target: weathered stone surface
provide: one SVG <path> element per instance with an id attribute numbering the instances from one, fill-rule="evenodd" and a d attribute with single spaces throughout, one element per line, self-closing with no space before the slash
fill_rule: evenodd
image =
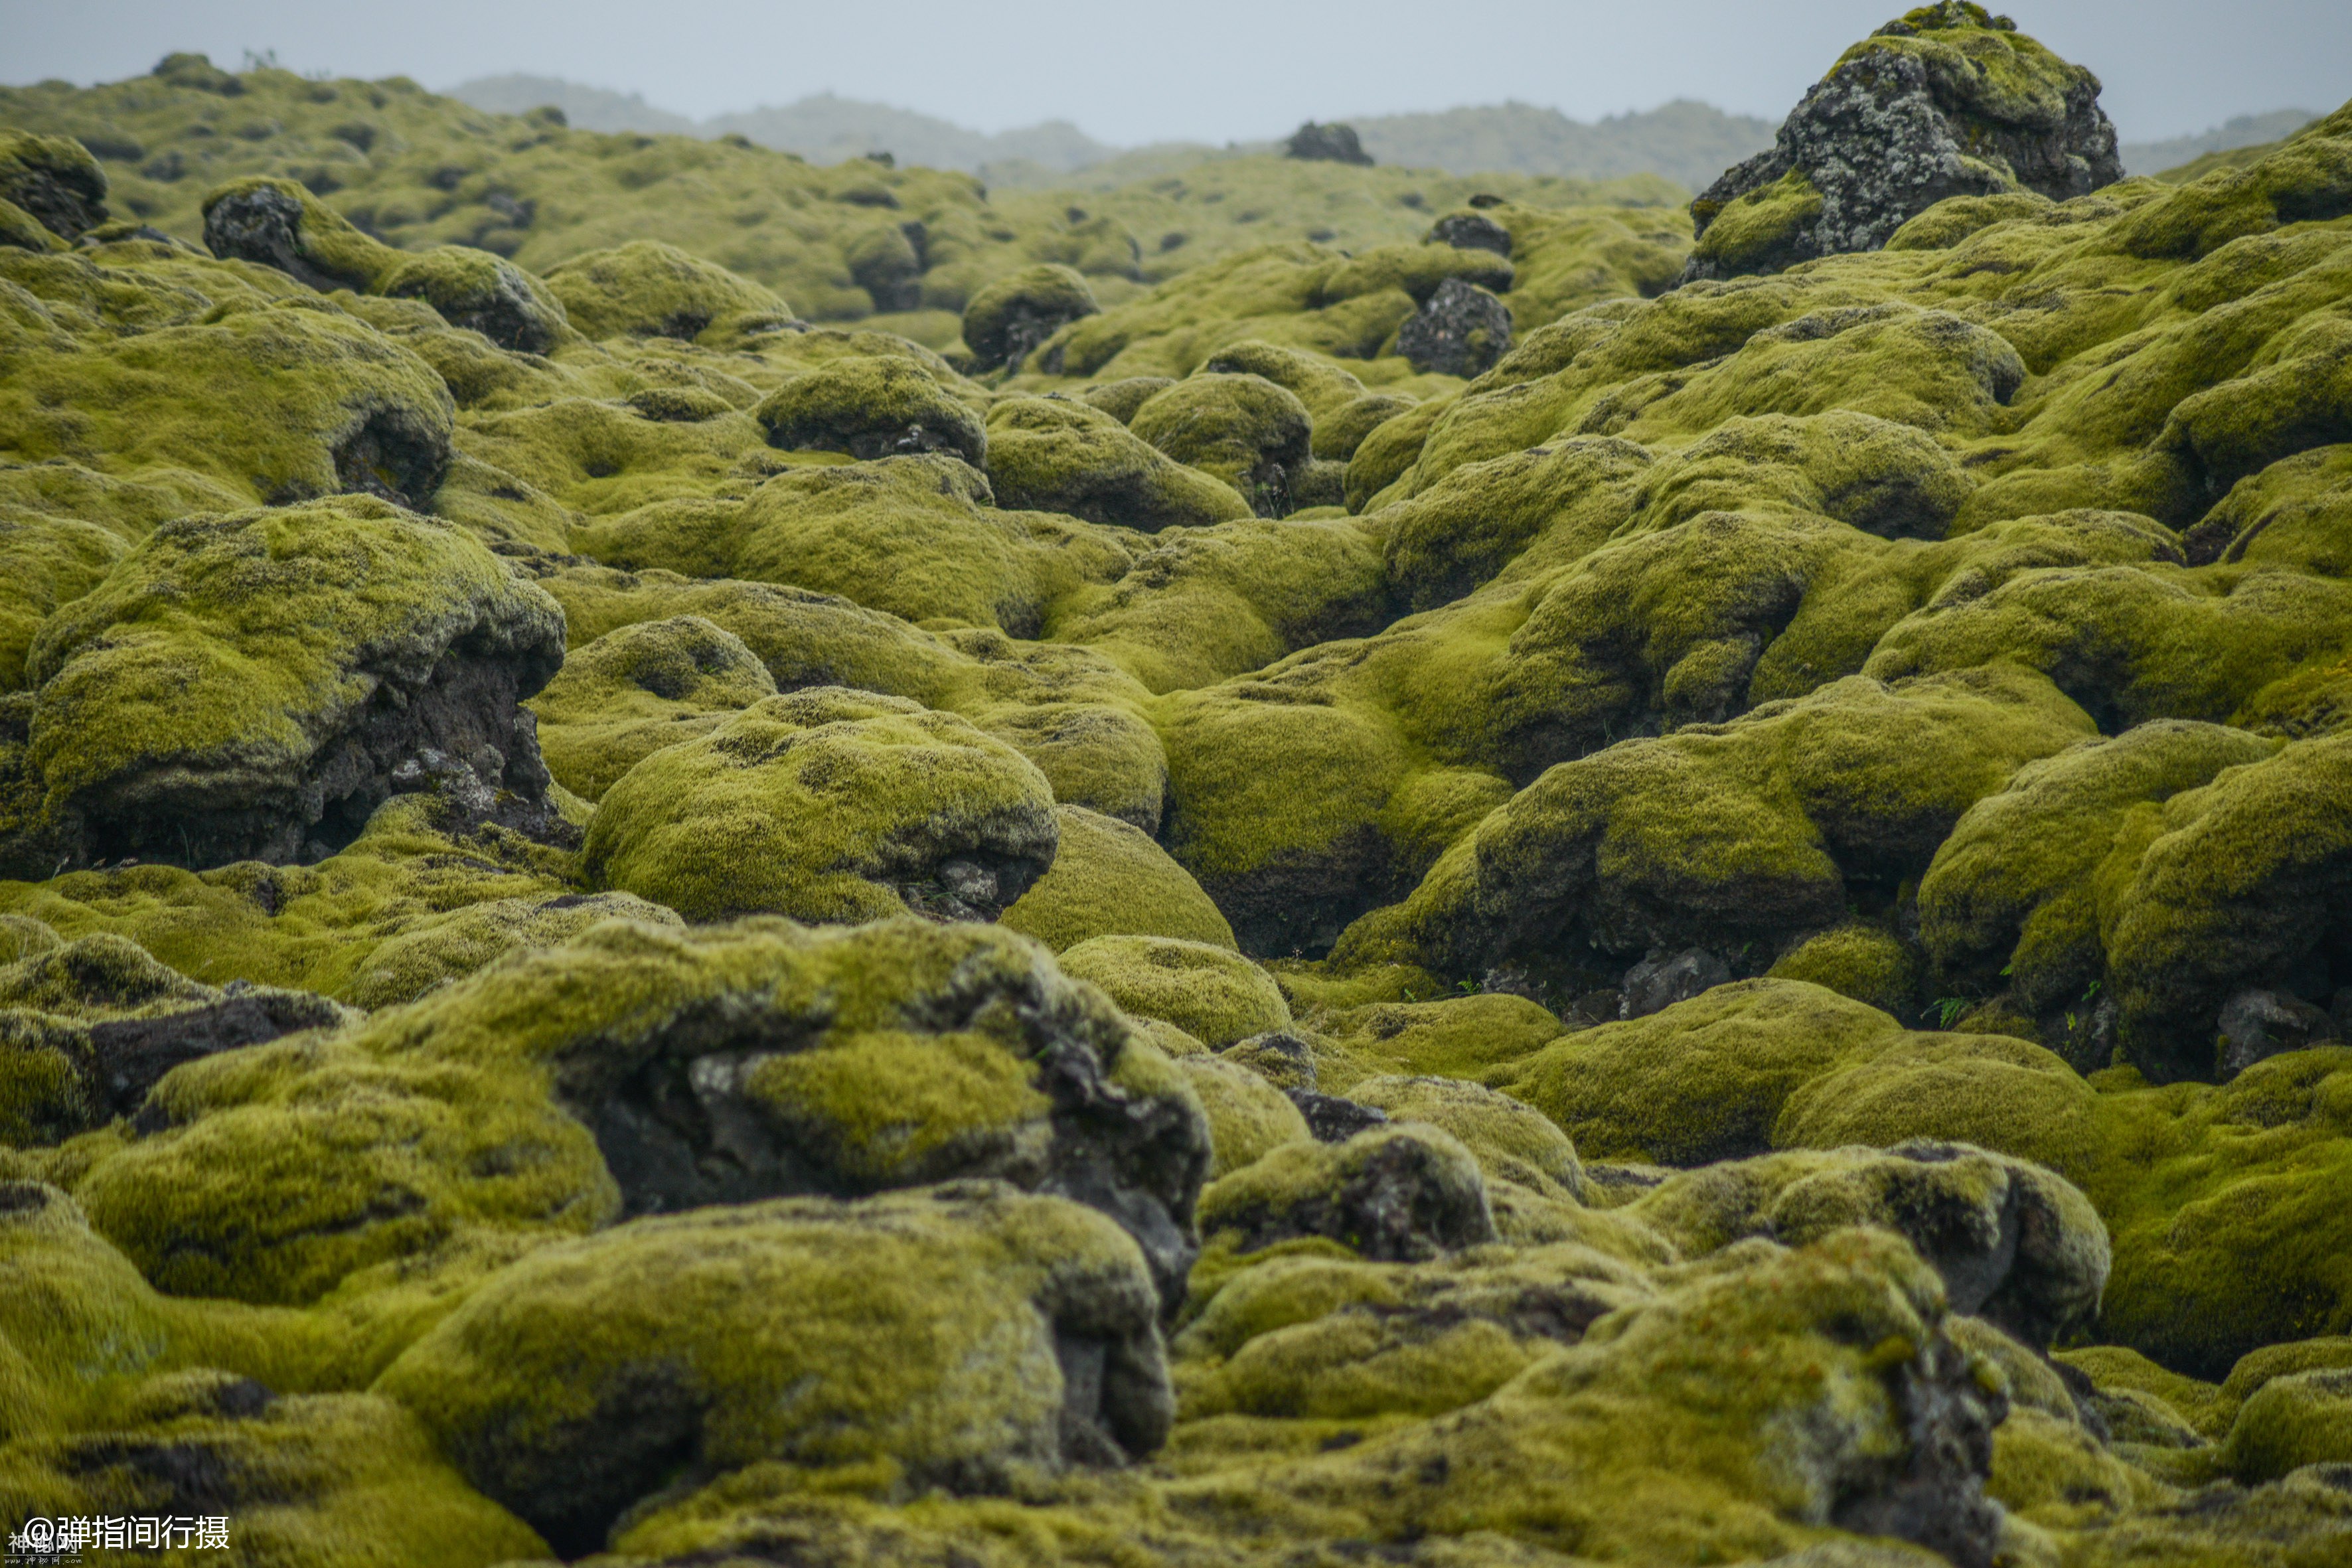
<path id="1" fill-rule="evenodd" d="M 1684 274 L 1685 280 L 1778 270 L 1813 257 L 1881 247 L 1906 221 L 1945 198 L 2028 192 L 2057 202 L 2085 195 L 2123 177 L 2114 128 L 2097 104 L 2098 80 L 2087 69 L 2066 63 L 1969 0 L 1944 0 L 1908 13 L 1851 50 L 1784 121 L 1773 148 L 1727 172 L 1692 205 L 1699 245 Z"/>

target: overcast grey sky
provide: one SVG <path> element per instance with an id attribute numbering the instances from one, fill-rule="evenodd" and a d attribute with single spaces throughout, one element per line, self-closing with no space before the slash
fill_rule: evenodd
<path id="1" fill-rule="evenodd" d="M 404 74 L 437 89 L 482 74 L 523 70 L 639 92 L 656 105 L 700 117 L 826 90 L 912 108 L 988 132 L 1061 117 L 1107 142 L 1250 139 L 1283 133 L 1304 119 L 1436 109 L 1517 99 L 1588 119 L 1687 96 L 1777 121 L 1846 45 L 1905 7 L 1895 0 L 1163 0 L 1149 6 L 1102 0 L 574 0 L 568 4 L 403 0 L 319 5 L 317 0 L 0 0 L 0 81 L 107 80 L 140 73 L 171 49 L 203 50 L 234 69 L 245 49 L 272 49 L 289 68 L 369 77 Z M 2294 105 L 2327 110 L 2352 96 L 2352 0 L 2025 0 L 2011 8 L 2022 28 L 2102 77 L 2105 103 L 2126 140 L 2196 132 L 2231 115 Z"/>

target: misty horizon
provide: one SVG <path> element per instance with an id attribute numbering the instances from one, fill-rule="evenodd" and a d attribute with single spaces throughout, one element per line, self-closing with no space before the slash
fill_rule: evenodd
<path id="1" fill-rule="evenodd" d="M 978 9 L 916 1 L 895 11 L 888 47 L 876 48 L 871 24 L 838 7 L 716 4 L 672 7 L 655 37 L 644 37 L 642 11 L 609 4 L 485 6 L 418 0 L 395 16 L 334 16 L 269 0 L 206 6 L 199 16 L 153 0 L 95 0 L 69 8 L 0 0 L 11 43 L 0 70 L 13 85 L 52 78 L 84 83 L 138 76 L 173 50 L 202 51 L 232 69 L 252 52 L 306 74 L 412 78 L 439 92 L 509 73 L 550 77 L 638 99 L 649 109 L 700 122 L 784 106 L 821 94 L 923 114 L 987 136 L 1060 121 L 1114 149 L 1170 142 L 1249 142 L 1277 139 L 1303 121 L 1402 115 L 1520 102 L 1590 125 L 1687 100 L 1776 124 L 1851 41 L 1904 9 L 1887 0 L 1827 0 L 1793 16 L 1713 0 L 1642 9 L 1468 0 L 1433 25 L 1424 8 L 1366 0 L 1337 28 L 1325 10 L 1199 0 L 1175 28 L 1158 19 L 1073 26 L 1067 8 L 1017 0 Z M 2291 105 L 2323 113 L 2351 94 L 2352 10 L 2294 0 L 2234 7 L 2225 30 L 2183 1 L 2051 0 L 2015 7 L 2021 27 L 2101 75 L 2104 104 L 2126 142 L 2189 137 Z"/>

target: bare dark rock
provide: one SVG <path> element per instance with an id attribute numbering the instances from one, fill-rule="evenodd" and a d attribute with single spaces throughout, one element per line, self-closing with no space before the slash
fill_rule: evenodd
<path id="1" fill-rule="evenodd" d="M 1363 150 L 1358 134 L 1352 127 L 1339 122 L 1322 124 L 1310 121 L 1302 124 L 1285 143 L 1285 156 L 1298 160 L 1332 162 L 1368 166 L 1374 161 Z"/>
<path id="2" fill-rule="evenodd" d="M 1459 278 L 1448 278 L 1398 332 L 1396 351 L 1411 362 L 1417 371 L 1473 377 L 1489 369 L 1509 348 L 1513 338 L 1510 309 L 1496 296 Z"/>
<path id="3" fill-rule="evenodd" d="M 1654 952 L 1628 970 L 1623 979 L 1618 1016 L 1624 1019 L 1643 1017 L 1695 996 L 1732 978 L 1728 965 L 1721 956 L 1705 949 L 1694 948 L 1672 954 Z"/>
<path id="4" fill-rule="evenodd" d="M 1501 225 L 1477 212 L 1449 214 L 1436 221 L 1425 237 L 1427 242 L 1445 244 L 1460 248 L 1486 249 L 1507 258 L 1511 255 L 1512 240 L 1509 231 Z"/>

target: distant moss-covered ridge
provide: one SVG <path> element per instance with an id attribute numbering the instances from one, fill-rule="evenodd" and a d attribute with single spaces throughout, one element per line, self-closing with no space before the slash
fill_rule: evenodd
<path id="1" fill-rule="evenodd" d="M 1427 216 L 1486 188 L 1552 205 L 1671 203 L 1681 194 L 1663 178 L 1598 183 L 1517 173 L 1473 179 L 1425 169 L 1362 171 L 1338 180 L 1339 165 L 1304 165 L 1266 153 L 1201 168 L 1172 183 L 1135 184 L 1109 201 L 1048 189 L 989 191 L 970 174 L 928 166 L 907 147 L 889 164 L 859 156 L 821 165 L 743 138 L 580 129 L 561 114 L 499 114 L 426 92 L 412 81 L 315 80 L 268 67 L 231 74 L 195 56 L 175 57 L 149 76 L 81 90 L 57 84 L 0 89 L 0 125 L 81 141 L 114 215 L 192 241 L 203 234 L 203 198 L 234 178 L 291 180 L 368 237 L 402 251 L 454 244 L 489 252 L 541 277 L 578 255 L 654 236 L 772 289 L 812 321 L 848 321 L 875 316 L 939 349 L 955 343 L 957 313 L 991 281 L 1036 265 L 1071 266 L 1108 298 L 1269 238 L 1303 238 L 1355 247 L 1417 238 Z"/>
<path id="2" fill-rule="evenodd" d="M 1716 278 L 1779 269 L 1816 256 L 1879 247 L 1906 220 L 1947 197 L 2027 191 L 2059 202 L 2087 194 L 2123 177 L 2113 127 L 2097 105 L 2098 81 L 2086 68 L 2067 63 L 1970 0 L 1946 0 L 1907 13 L 1846 52 L 1783 122 L 1772 148 L 1727 172 L 1691 205 L 1698 241 L 1686 278 Z"/>
<path id="3" fill-rule="evenodd" d="M 908 110 L 819 92 L 784 105 L 724 113 L 698 122 L 646 103 L 643 98 L 555 78 L 518 73 L 471 79 L 448 89 L 448 96 L 488 112 L 520 115 L 541 106 L 560 109 L 572 127 L 597 132 L 736 135 L 825 164 L 889 152 L 898 163 L 972 172 L 992 185 L 1055 188 L 1077 178 L 1092 188 L 1233 155 L 1270 151 L 1274 143 L 1171 143 L 1121 149 L 1104 144 L 1063 120 L 986 134 Z M 1501 171 L 1601 181 L 1651 174 L 1695 189 L 1770 141 L 1772 123 L 1685 99 L 1586 123 L 1550 109 L 1514 101 L 1423 113 L 1349 116 L 1347 121 L 1380 163 L 1465 174 Z"/>

